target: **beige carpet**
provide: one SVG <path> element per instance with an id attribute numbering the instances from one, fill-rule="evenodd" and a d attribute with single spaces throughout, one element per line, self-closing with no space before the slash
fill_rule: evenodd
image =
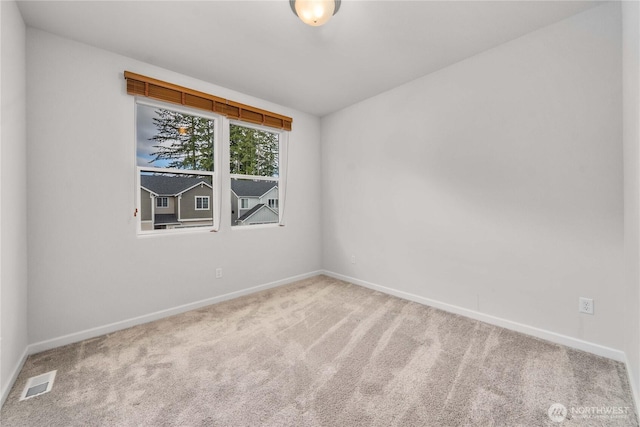
<path id="1" fill-rule="evenodd" d="M 321 276 L 307 280 L 31 356 L 22 371 L 1 412 L 2 426 L 475 426 L 638 426 L 624 365 L 619 363 Z M 21 402 L 17 400 L 28 378 L 57 368 L 58 372 L 52 392 Z M 567 410 L 566 420 L 554 423 L 547 414 L 550 405 L 561 402 Z"/>

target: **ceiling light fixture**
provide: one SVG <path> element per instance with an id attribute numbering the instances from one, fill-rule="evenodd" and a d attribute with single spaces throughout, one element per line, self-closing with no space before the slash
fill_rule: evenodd
<path id="1" fill-rule="evenodd" d="M 320 26 L 329 21 L 331 17 L 337 13 L 340 7 L 341 0 L 290 0 L 290 5 L 293 12 L 305 23 L 311 26 Z"/>

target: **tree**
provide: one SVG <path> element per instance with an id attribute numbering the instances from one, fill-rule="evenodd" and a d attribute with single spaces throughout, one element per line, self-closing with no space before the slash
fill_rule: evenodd
<path id="1" fill-rule="evenodd" d="M 158 108 L 155 112 L 157 116 L 153 120 L 157 132 L 151 139 L 159 144 L 153 146 L 157 151 L 153 152 L 151 163 L 163 160 L 169 160 L 168 168 L 213 171 L 214 124 L 213 120 Z M 232 174 L 241 174 L 263 176 L 278 176 L 278 155 L 279 141 L 277 133 L 269 132 L 237 125 L 230 125 L 230 166 Z"/>
<path id="2" fill-rule="evenodd" d="M 278 145 L 279 141 L 276 133 L 259 130 L 237 125 L 230 125 L 230 168 L 232 174 L 241 174 L 263 176 L 278 176 Z"/>
<path id="3" fill-rule="evenodd" d="M 161 160 L 171 160 L 167 167 L 181 169 L 213 171 L 213 156 L 214 126 L 213 120 L 163 109 L 155 110 L 157 116 L 153 120 L 158 132 L 150 139 L 159 144 L 152 146 L 158 150 L 152 153 L 152 163 Z"/>

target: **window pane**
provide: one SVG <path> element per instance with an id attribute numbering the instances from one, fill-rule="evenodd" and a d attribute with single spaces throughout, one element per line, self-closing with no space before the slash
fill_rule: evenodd
<path id="1" fill-rule="evenodd" d="M 279 134 L 275 133 L 246 127 L 238 125 L 230 125 L 230 168 L 231 174 L 240 174 L 273 177 L 279 176 Z"/>
<path id="2" fill-rule="evenodd" d="M 137 165 L 143 167 L 175 168 L 180 169 L 213 171 L 214 165 L 213 157 L 214 137 L 214 121 L 210 119 L 160 108 L 137 104 L 136 118 L 137 148 Z"/>
<path id="3" fill-rule="evenodd" d="M 200 196 L 196 196 L 195 201 L 195 205 L 197 210 L 209 209 L 209 199 L 208 197 Z"/>
<path id="4" fill-rule="evenodd" d="M 268 204 L 270 199 L 278 199 L 278 181 L 269 181 L 246 179 L 231 179 L 231 209 L 232 225 L 244 225 L 274 223 L 279 223 L 279 215 L 277 209 L 270 208 Z"/>
<path id="5" fill-rule="evenodd" d="M 213 212 L 208 201 L 213 195 L 212 177 L 210 175 L 157 173 L 142 171 L 140 175 L 140 206 L 141 231 L 189 228 L 198 227 L 213 227 Z M 194 198 L 206 201 L 202 209 L 197 209 L 194 205 Z"/>

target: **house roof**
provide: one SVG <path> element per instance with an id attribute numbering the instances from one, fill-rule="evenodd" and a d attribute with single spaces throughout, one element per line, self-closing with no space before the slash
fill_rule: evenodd
<path id="1" fill-rule="evenodd" d="M 238 221 L 244 221 L 256 212 L 262 208 L 265 207 L 265 204 L 258 204 L 252 208 L 248 211 L 243 214 L 239 219 L 238 217 Z"/>
<path id="2" fill-rule="evenodd" d="M 180 224 L 175 214 L 156 214 L 154 220 L 154 225 L 159 225 Z"/>
<path id="3" fill-rule="evenodd" d="M 272 189 L 272 188 L 277 187 L 277 182 L 271 181 L 258 181 L 243 179 L 244 180 L 235 179 L 231 179 L 231 188 L 234 193 L 239 197 L 259 197 L 263 195 Z"/>
<path id="4" fill-rule="evenodd" d="M 239 218 L 238 219 L 239 223 L 246 220 L 260 210 L 264 208 L 269 210 L 273 212 L 274 214 L 279 215 L 275 211 L 264 204 L 258 204 L 252 208 L 244 214 Z"/>
<path id="5" fill-rule="evenodd" d="M 213 187 L 203 179 L 195 177 L 174 176 L 158 175 L 141 175 L 141 186 L 159 196 L 176 196 L 192 188 L 201 183 L 206 184 L 209 188 Z"/>

